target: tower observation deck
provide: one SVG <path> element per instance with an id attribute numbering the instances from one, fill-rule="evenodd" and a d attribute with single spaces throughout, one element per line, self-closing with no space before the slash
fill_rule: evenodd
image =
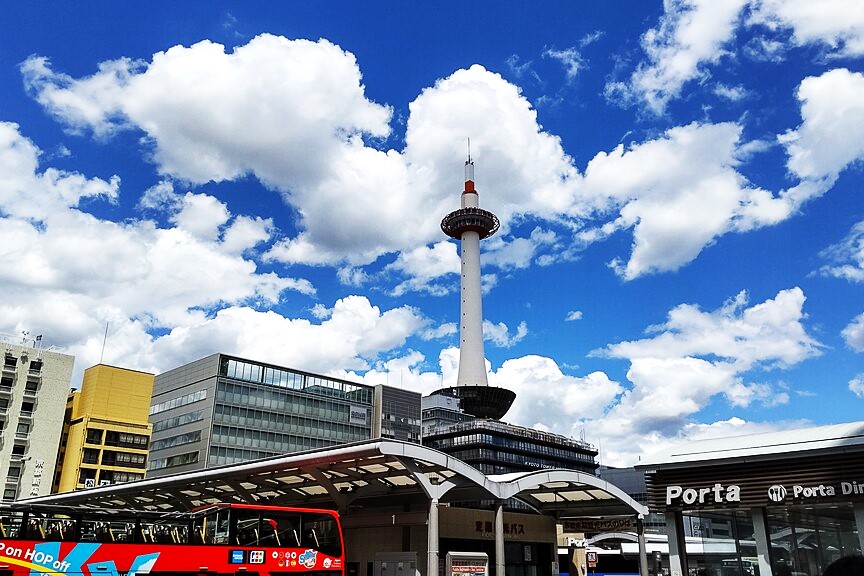
<path id="1" fill-rule="evenodd" d="M 461 251 L 460 359 L 456 386 L 439 390 L 433 394 L 442 394 L 459 398 L 462 410 L 479 418 L 499 419 L 505 415 L 515 398 L 515 393 L 507 389 L 489 386 L 486 373 L 482 323 L 481 283 L 479 252 L 479 241 L 492 235 L 498 230 L 500 223 L 496 215 L 479 207 L 479 197 L 474 186 L 474 165 L 470 155 L 465 164 L 465 188 L 461 196 L 461 207 L 444 217 L 441 223 L 442 231 L 449 236 L 460 241 Z"/>

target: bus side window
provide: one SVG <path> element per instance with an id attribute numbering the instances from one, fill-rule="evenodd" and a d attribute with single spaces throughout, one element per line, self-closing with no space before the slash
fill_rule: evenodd
<path id="1" fill-rule="evenodd" d="M 115 536 L 114 531 L 110 523 L 102 521 L 97 523 L 96 532 L 95 536 L 97 541 L 106 543 L 115 541 L 116 537 Z"/>
<path id="2" fill-rule="evenodd" d="M 233 517 L 232 522 L 234 525 L 233 529 L 235 530 L 234 541 L 235 545 L 250 546 L 259 545 L 259 514 L 257 510 L 248 511 L 244 509 L 236 508 L 231 511 Z"/>
<path id="3" fill-rule="evenodd" d="M 64 520 L 56 519 L 45 519 L 45 539 L 52 541 L 64 541 L 72 536 L 66 533 L 69 531 L 66 528 Z"/>
<path id="4" fill-rule="evenodd" d="M 261 532 L 259 542 L 261 545 L 272 546 L 281 546 L 280 539 L 278 532 L 278 528 L 277 521 L 271 518 L 266 517 L 262 519 L 261 528 Z"/>
<path id="5" fill-rule="evenodd" d="M 45 534 L 44 526 L 42 524 L 42 520 L 37 518 L 31 518 L 28 522 L 26 533 L 26 538 L 38 540 L 45 540 L 46 535 Z"/>
<path id="6" fill-rule="evenodd" d="M 11 512 L 9 516 L 4 516 L 0 522 L 3 526 L 3 537 L 8 538 L 17 538 L 22 536 L 22 523 L 23 519 L 20 513 Z"/>
<path id="7" fill-rule="evenodd" d="M 206 523 L 206 517 L 197 517 L 194 521 L 192 528 L 191 536 L 190 541 L 191 544 L 205 544 L 204 535 Z"/>
<path id="8" fill-rule="evenodd" d="M 282 513 L 274 513 L 271 518 L 265 519 L 265 523 L 270 521 L 271 527 L 275 521 L 275 537 L 277 545 L 281 547 L 301 547 L 300 520 L 300 516 L 296 513 Z"/>

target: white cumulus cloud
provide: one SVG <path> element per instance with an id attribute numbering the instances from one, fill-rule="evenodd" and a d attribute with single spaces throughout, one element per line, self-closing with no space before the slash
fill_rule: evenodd
<path id="1" fill-rule="evenodd" d="M 664 113 L 670 101 L 680 97 L 685 86 L 692 82 L 703 82 L 709 78 L 713 67 L 719 65 L 723 59 L 736 57 L 733 39 L 743 26 L 756 33 L 743 50 L 746 55 L 768 62 L 782 60 L 785 51 L 792 46 L 820 46 L 829 57 L 855 57 L 864 54 L 864 5 L 855 0 L 827 0 L 820 2 L 805 0 L 672 0 L 664 3 L 665 12 L 657 26 L 647 31 L 642 38 L 642 46 L 646 57 L 626 81 L 611 81 L 606 88 L 608 98 L 626 103 L 641 102 L 652 113 L 659 115 Z M 789 39 L 776 39 L 779 34 L 788 34 Z"/>
<path id="2" fill-rule="evenodd" d="M 827 248 L 820 253 L 823 258 L 831 262 L 823 266 L 819 270 L 821 275 L 845 279 L 853 282 L 864 282 L 864 220 L 854 225 L 851 230 L 843 240 Z"/>
<path id="3" fill-rule="evenodd" d="M 849 347 L 857 352 L 864 352 L 864 313 L 857 315 L 843 330 L 842 335 L 845 342 Z"/>
<path id="4" fill-rule="evenodd" d="M 787 368 L 821 354 L 821 345 L 807 333 L 804 324 L 804 294 L 798 287 L 779 292 L 773 299 L 750 306 L 745 293 L 741 293 L 713 312 L 707 312 L 690 305 L 679 305 L 670 311 L 666 322 L 652 328 L 652 336 L 643 339 L 612 344 L 596 353 L 610 357 L 625 359 L 631 364 L 626 376 L 632 385 L 601 418 L 586 419 L 582 424 L 594 435 L 602 438 L 605 446 L 621 460 L 633 462 L 637 456 L 678 435 L 713 398 L 721 394 L 732 407 L 745 407 L 754 402 L 767 406 L 783 405 L 790 400 L 784 387 L 764 382 L 747 382 L 748 375 L 752 370 L 767 371 Z M 635 446 L 631 445 L 634 434 L 644 438 Z"/>
<path id="5" fill-rule="evenodd" d="M 864 398 L 864 373 L 857 375 L 849 381 L 848 386 L 849 390 L 853 392 L 856 396 L 860 398 Z"/>
<path id="6" fill-rule="evenodd" d="M 786 147 L 789 156 L 788 169 L 802 180 L 835 180 L 841 171 L 854 161 L 864 159 L 864 74 L 841 68 L 829 71 L 817 77 L 806 77 L 799 86 L 797 96 L 801 104 L 802 125 L 782 135 L 781 141 Z"/>

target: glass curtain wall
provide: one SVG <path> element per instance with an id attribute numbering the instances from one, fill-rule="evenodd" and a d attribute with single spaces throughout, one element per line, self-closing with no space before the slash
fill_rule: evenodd
<path id="1" fill-rule="evenodd" d="M 770 560 L 774 576 L 819 576 L 829 564 L 841 556 L 861 554 L 853 510 L 851 504 L 800 507 L 773 507 L 767 509 L 767 526 L 770 542 Z M 687 558 L 687 576 L 759 576 L 759 570 L 755 534 L 750 510 L 703 511 L 685 511 L 683 519 Z"/>
<path id="2" fill-rule="evenodd" d="M 758 576 L 758 565 L 753 524 L 749 510 L 733 511 L 703 511 L 685 512 L 683 518 L 688 566 L 687 571 L 688 576 Z"/>
<path id="3" fill-rule="evenodd" d="M 831 562 L 844 555 L 861 554 L 853 510 L 851 504 L 804 507 L 776 507 L 767 509 L 768 526 L 771 543 L 771 558 L 772 568 L 775 576 L 818 576 Z"/>

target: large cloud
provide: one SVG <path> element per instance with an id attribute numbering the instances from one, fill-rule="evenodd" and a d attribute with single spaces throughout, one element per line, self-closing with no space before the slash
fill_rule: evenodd
<path id="1" fill-rule="evenodd" d="M 39 149 L 19 133 L 16 125 L 0 122 L 0 252 L 5 264 L 0 271 L 4 297 L 0 305 L 0 333 L 19 333 L 23 330 L 51 334 L 48 343 L 64 347 L 79 358 L 79 370 L 100 360 L 150 370 L 163 370 L 217 350 L 252 355 L 266 353 L 268 359 L 325 371 L 334 365 L 364 367 L 381 352 L 400 346 L 408 336 L 426 325 L 422 315 L 407 306 L 381 312 L 364 298 L 343 298 L 327 313 L 327 320 L 316 324 L 254 309 L 277 307 L 285 290 L 312 296 L 315 288 L 306 280 L 259 272 L 255 261 L 243 254 L 262 243 L 272 242 L 268 221 L 230 213 L 225 204 L 206 194 L 175 194 L 171 186 L 158 185 L 145 196 L 148 209 L 166 210 L 173 227 L 161 228 L 149 219 L 128 219 L 121 224 L 99 219 L 77 207 L 82 198 L 112 200 L 119 195 L 117 178 L 109 182 L 51 169 L 39 170 Z M 107 323 L 109 338 L 103 354 L 102 339 Z"/>
<path id="2" fill-rule="evenodd" d="M 582 232 L 593 241 L 620 230 L 633 228 L 634 238 L 632 255 L 627 263 L 614 262 L 617 271 L 628 280 L 647 273 L 677 269 L 695 259 L 700 252 L 722 235 L 731 231 L 773 224 L 789 216 L 790 208 L 766 191 L 750 185 L 736 169 L 740 163 L 741 147 L 741 128 L 734 123 L 710 124 L 693 124 L 668 130 L 662 137 L 626 148 L 622 144 L 610 153 L 600 153 L 588 163 L 581 193 L 601 211 L 605 202 L 621 214 L 598 229 Z"/>
<path id="3" fill-rule="evenodd" d="M 816 2 L 805 0 L 754 0 L 751 22 L 765 25 L 773 29 L 788 30 L 791 34 L 792 42 L 799 46 L 811 44 L 821 45 L 833 56 L 857 56 L 864 55 L 864 5 L 854 0 L 823 0 Z"/>
<path id="4" fill-rule="evenodd" d="M 655 139 L 597 154 L 581 177 L 557 137 L 542 130 L 535 111 L 517 87 L 478 65 L 457 71 L 424 90 L 409 106 L 404 151 L 380 150 L 370 144 L 389 133 L 390 109 L 366 99 L 358 65 L 352 55 L 324 40 L 313 42 L 263 35 L 232 51 L 208 41 L 155 54 L 150 63 L 122 59 L 103 63 L 94 75 L 77 80 L 52 70 L 45 58 L 31 57 L 22 66 L 26 84 L 45 107 L 74 130 L 90 129 L 102 137 L 134 127 L 145 132 L 160 172 L 190 182 L 220 181 L 251 173 L 280 192 L 293 211 L 244 229 L 262 239 L 265 229 L 282 231 L 281 241 L 267 247 L 266 260 L 287 264 L 340 265 L 343 281 L 352 285 L 370 279 L 363 267 L 386 254 L 398 254 L 389 271 L 407 277 L 394 291 L 447 292 L 437 278 L 456 273 L 452 249 L 443 244 L 437 219 L 456 207 L 462 185 L 461 160 L 468 137 L 477 158 L 476 178 L 483 206 L 499 214 L 503 230 L 486 245 L 486 263 L 503 269 L 574 259 L 585 246 L 619 230 L 633 230 L 633 250 L 627 262 L 618 257 L 612 265 L 624 279 L 681 268 L 724 234 L 774 224 L 788 218 L 802 202 L 826 191 L 826 180 L 808 180 L 777 195 L 750 184 L 738 170 L 749 149 L 737 124 L 693 124 L 673 128 Z M 808 113 L 820 98 L 810 94 L 812 81 L 800 90 L 805 104 L 805 124 L 785 137 L 793 158 L 819 142 L 812 135 L 826 132 Z M 197 213 L 220 208 L 192 195 L 175 221 L 193 235 L 217 233 L 219 213 L 206 215 L 205 230 L 192 229 Z M 701 43 L 705 5 L 698 4 L 685 19 L 695 28 L 684 35 Z M 512 237 L 511 226 L 533 220 L 540 221 L 528 237 Z M 732 4 L 718 1 L 717 8 L 727 20 L 736 11 Z"/>
<path id="5" fill-rule="evenodd" d="M 657 28 L 644 33 L 642 41 L 648 60 L 642 63 L 633 74 L 628 84 L 620 83 L 609 84 L 606 92 L 612 97 L 623 97 L 628 101 L 643 99 L 649 110 L 657 114 L 662 114 L 670 100 L 679 96 L 685 83 L 695 78 L 707 78 L 706 64 L 716 64 L 726 53 L 724 47 L 736 28 L 740 12 L 748 0 L 674 0 L 665 3 L 666 12 Z"/>
<path id="6" fill-rule="evenodd" d="M 247 307 L 231 307 L 220 310 L 212 319 L 203 319 L 196 324 L 177 328 L 154 342 L 152 348 L 161 365 L 169 367 L 217 351 L 229 351 L 240 356 L 321 373 L 333 373 L 335 369 L 368 370 L 383 352 L 401 347 L 409 336 L 421 330 L 428 322 L 420 312 L 408 306 L 382 311 L 362 296 L 348 296 L 337 301 L 318 323 L 302 318 L 291 319 L 273 311 L 260 312 Z M 163 359 L 164 354 L 171 358 L 173 364 Z"/>
<path id="7" fill-rule="evenodd" d="M 647 58 L 641 62 L 626 82 L 610 82 L 607 88 L 608 97 L 628 103 L 640 101 L 654 114 L 663 114 L 669 102 L 681 96 L 684 86 L 691 81 L 706 81 L 710 76 L 711 67 L 718 64 L 724 57 L 734 57 L 733 40 L 739 28 L 746 25 L 757 31 L 759 26 L 766 35 L 756 35 L 751 41 L 751 46 L 759 46 L 758 50 L 750 49 L 775 60 L 786 45 L 814 45 L 822 47 L 830 56 L 859 56 L 864 54 L 864 6 L 859 2 L 844 0 L 830 0 L 815 3 L 809 0 L 672 0 L 664 4 L 665 12 L 658 26 L 643 34 L 642 45 Z M 790 34 L 790 41 L 775 39 L 779 34 Z"/>
<path id="8" fill-rule="evenodd" d="M 789 154 L 788 169 L 801 180 L 826 180 L 833 182 L 844 168 L 853 162 L 864 158 L 864 74 L 843 69 L 835 69 L 816 77 L 808 77 L 801 82 L 796 95 L 801 102 L 802 124 L 796 130 L 790 131 L 781 138 Z"/>
<path id="9" fill-rule="evenodd" d="M 193 183 L 227 180 L 253 172 L 263 180 L 290 188 L 317 181 L 353 134 L 388 135 L 389 109 L 365 100 L 359 70 L 353 56 L 325 40 L 314 42 L 262 35 L 227 55 L 223 46 L 206 40 L 189 47 L 178 46 L 153 55 L 151 64 L 123 59 L 101 63 L 97 74 L 79 80 L 52 71 L 46 58 L 30 57 L 22 66 L 25 82 L 43 106 L 74 129 L 90 129 L 103 137 L 124 128 L 137 127 L 144 130 L 153 146 L 155 160 L 162 172 Z"/>
<path id="10" fill-rule="evenodd" d="M 384 253 L 416 248 L 442 237 L 435 218 L 458 206 L 461 178 L 460 166 L 467 137 L 484 164 L 477 169 L 485 205 L 494 206 L 505 220 L 517 213 L 556 214 L 572 206 L 572 177 L 577 174 L 558 139 L 540 130 L 534 110 L 514 85 L 478 66 L 458 71 L 422 93 L 410 106 L 405 152 L 381 151 L 365 143 L 389 135 L 390 109 L 366 99 L 355 57 L 324 40 L 313 42 L 262 35 L 228 53 L 223 46 L 205 40 L 190 47 L 177 46 L 154 55 L 150 63 L 122 59 L 101 64 L 97 73 L 78 80 L 52 70 L 47 59 L 33 56 L 22 65 L 25 83 L 44 107 L 75 131 L 91 130 L 102 138 L 132 127 L 143 130 L 153 149 L 152 156 L 162 174 L 194 183 L 228 180 L 250 173 L 279 191 L 300 216 L 301 232 L 271 248 L 268 258 L 287 263 L 336 264 L 367 264 Z"/>
<path id="11" fill-rule="evenodd" d="M 692 305 L 681 305 L 671 309 L 665 323 L 650 328 L 651 337 L 612 344 L 594 354 L 628 362 L 627 383 L 618 383 L 600 370 L 583 376 L 567 375 L 552 358 L 532 355 L 508 359 L 494 372 L 487 363 L 490 384 L 514 390 L 518 395 L 505 421 L 576 438 L 583 437 L 601 447 L 603 464 L 632 466 L 640 456 L 685 440 L 802 427 L 803 422 L 749 422 L 737 416 L 712 423 L 698 423 L 699 414 L 715 399 L 722 399 L 735 411 L 743 412 L 756 403 L 767 410 L 790 402 L 790 391 L 782 381 L 771 382 L 770 376 L 821 354 L 822 346 L 805 330 L 804 294 L 798 287 L 778 292 L 774 298 L 750 305 L 744 291 L 711 312 Z M 380 363 L 363 375 L 345 374 L 373 384 L 387 383 L 427 394 L 439 388 L 456 385 L 459 349 L 452 346 L 441 351 L 436 368 L 421 353 L 414 351 Z"/>
<path id="12" fill-rule="evenodd" d="M 633 385 L 601 418 L 591 418 L 577 424 L 597 436 L 623 461 L 633 462 L 639 454 L 653 451 L 693 423 L 692 419 L 716 396 L 722 394 L 731 406 L 744 407 L 756 401 L 770 407 L 788 402 L 786 390 L 765 383 L 748 381 L 757 372 L 790 367 L 821 353 L 821 345 L 807 333 L 803 325 L 805 296 L 798 287 L 778 292 L 776 297 L 748 307 L 747 295 L 743 292 L 716 311 L 704 312 L 692 305 L 681 305 L 671 310 L 665 323 L 652 329 L 658 333 L 649 338 L 612 344 L 596 353 L 608 357 L 625 359 L 631 363 L 626 377 Z M 644 439 L 632 445 L 634 435 Z"/>

